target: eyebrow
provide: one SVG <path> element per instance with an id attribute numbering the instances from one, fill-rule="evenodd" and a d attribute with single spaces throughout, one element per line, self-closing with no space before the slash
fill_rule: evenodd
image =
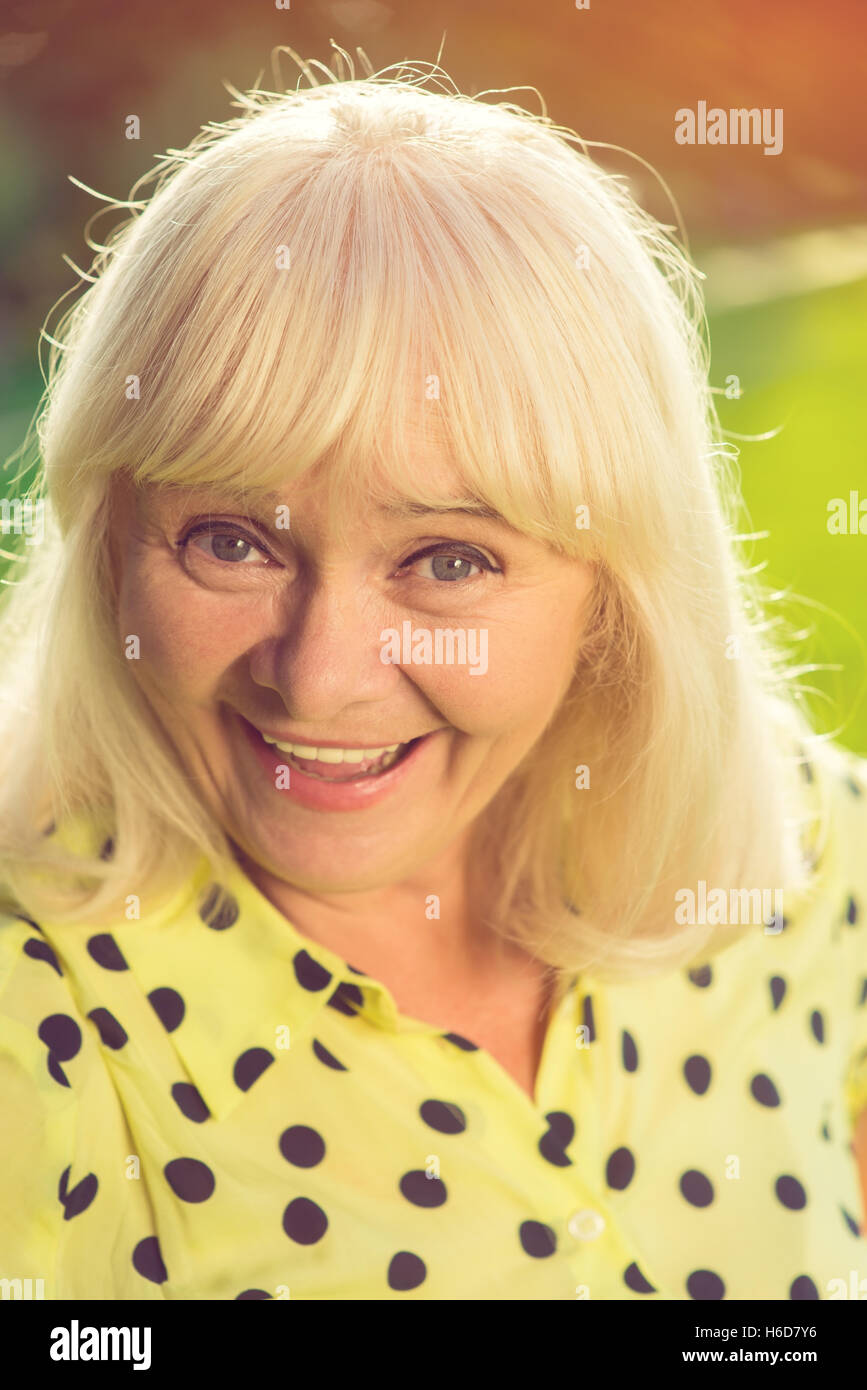
<path id="1" fill-rule="evenodd" d="M 459 514 L 492 521 L 510 529 L 514 529 L 502 514 L 479 499 L 470 498 L 462 502 L 455 499 L 432 505 L 399 497 L 393 501 L 379 504 L 377 510 L 387 516 L 400 518 Z M 230 508 L 237 499 L 233 492 L 224 493 L 205 485 L 201 490 L 203 503 L 208 502 L 218 511 L 224 506 Z M 260 496 L 261 503 L 270 506 L 280 503 L 280 497 L 276 492 L 268 491 Z M 179 486 L 177 499 L 172 496 L 173 490 L 170 485 L 167 489 L 170 497 L 180 505 L 184 502 L 183 494 L 187 490 Z"/>
<path id="2" fill-rule="evenodd" d="M 401 517 L 430 515 L 463 514 L 488 519 L 507 525 L 505 518 L 498 512 L 481 501 L 471 501 L 464 504 L 455 504 L 448 502 L 436 505 L 431 505 L 405 500 L 381 505 L 378 509 L 386 514 Z"/>

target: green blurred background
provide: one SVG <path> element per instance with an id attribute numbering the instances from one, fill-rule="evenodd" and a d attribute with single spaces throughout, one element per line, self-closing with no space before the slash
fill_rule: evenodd
<path id="1" fill-rule="evenodd" d="M 36 356 L 40 329 L 53 305 L 78 279 L 62 256 L 85 269 L 91 261 L 82 230 L 99 203 L 69 179 L 121 199 L 167 148 L 182 148 L 204 123 L 237 115 L 224 85 L 276 87 L 271 52 L 282 44 L 329 65 L 332 39 L 354 56 L 360 45 L 376 69 L 407 59 L 440 62 L 463 92 L 519 87 L 506 98 L 547 114 L 589 140 L 621 146 L 641 158 L 592 149 L 604 167 L 628 177 L 637 199 L 667 225 L 677 220 L 652 164 L 678 203 L 694 261 L 705 274 L 712 347 L 712 376 L 723 424 L 737 447 L 749 531 L 768 534 L 750 543 L 750 554 L 794 633 L 802 632 L 797 661 L 822 668 L 804 675 L 817 725 L 867 755 L 867 534 L 832 535 L 827 526 L 829 501 L 856 493 L 867 503 L 867 161 L 863 57 L 867 12 L 861 0 L 835 0 L 820 7 L 807 0 L 657 0 L 533 5 L 487 0 L 389 4 L 374 0 L 316 3 L 230 0 L 0 0 L 0 375 L 0 459 L 18 448 L 43 389 Z M 766 156 L 760 146 L 678 145 L 674 138 L 676 110 L 712 106 L 783 109 L 783 152 Z M 13 484 L 18 460 L 6 470 L 0 494 L 10 496 L 28 480 Z M 141 139 L 125 139 L 127 116 L 140 117 Z M 298 72 L 282 58 L 283 83 L 295 86 Z M 723 394 L 729 378 L 737 377 L 740 397 Z M 113 215 L 96 224 L 97 236 L 113 224 Z"/>

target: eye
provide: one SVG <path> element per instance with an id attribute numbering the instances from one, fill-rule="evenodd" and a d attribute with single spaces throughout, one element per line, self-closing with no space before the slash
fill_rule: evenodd
<path id="1" fill-rule="evenodd" d="M 418 564 L 430 564 L 430 572 L 420 576 L 444 583 L 458 583 L 473 578 L 482 571 L 493 573 L 503 573 L 483 554 L 470 547 L 458 547 L 450 543 L 443 543 L 436 547 L 430 547 L 413 555 L 400 567 L 400 571 L 405 571 Z"/>
<path id="2" fill-rule="evenodd" d="M 202 522 L 190 528 L 179 542 L 179 548 L 186 550 L 192 547 L 203 552 L 209 559 L 235 567 L 257 565 L 269 565 L 273 562 L 260 545 L 240 530 L 229 527 L 224 523 Z"/>

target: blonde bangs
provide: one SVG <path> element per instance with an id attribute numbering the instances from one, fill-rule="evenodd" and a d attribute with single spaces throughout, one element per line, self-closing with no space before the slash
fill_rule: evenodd
<path id="1" fill-rule="evenodd" d="M 425 141 L 411 139 L 438 98 L 415 90 L 392 91 L 392 139 L 376 151 L 362 138 L 335 148 L 335 131 L 354 119 L 353 91 L 334 91 L 331 103 L 266 102 L 257 117 L 206 148 L 196 160 L 176 159 L 173 175 L 121 237 L 97 286 L 79 360 L 59 376 L 53 412 L 44 439 L 48 483 L 62 519 L 74 513 L 73 486 L 82 457 L 96 474 L 124 469 L 138 482 L 208 487 L 231 496 L 272 495 L 320 464 L 337 513 L 356 521 L 374 497 L 401 495 L 431 506 L 443 500 L 416 448 L 419 434 L 443 453 L 468 499 L 480 500 L 520 530 L 578 556 L 615 549 L 625 515 L 665 526 L 668 513 L 639 483 L 652 475 L 639 458 L 656 444 L 627 409 L 613 431 L 614 381 L 646 394 L 637 356 L 644 334 L 604 326 L 592 277 L 573 264 L 579 235 L 599 258 L 630 261 L 632 274 L 648 274 L 625 232 L 622 247 L 612 246 L 602 207 L 584 211 L 568 153 L 549 134 L 547 197 L 538 189 L 538 168 L 523 169 L 523 149 L 507 139 L 517 118 L 491 108 L 480 170 L 472 180 L 448 167 L 450 130 Z M 91 401 L 86 428 L 63 417 L 66 388 Z M 452 122 L 466 141 L 467 98 L 450 98 Z M 593 527 L 576 528 L 576 510 L 593 512 Z M 129 398 L 123 387 L 132 379 L 139 394 Z"/>

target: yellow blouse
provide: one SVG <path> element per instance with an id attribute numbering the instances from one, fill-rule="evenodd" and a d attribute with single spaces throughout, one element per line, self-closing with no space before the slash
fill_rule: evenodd
<path id="1" fill-rule="evenodd" d="M 867 1101 L 867 763 L 833 750 L 806 774 L 830 789 L 833 825 L 810 902 L 774 935 L 757 926 L 704 967 L 612 986 L 583 973 L 552 1013 L 533 1103 L 498 1062 L 468 1039 L 400 1014 L 387 987 L 303 936 L 238 871 L 216 886 L 201 871 L 170 903 L 107 929 L 0 918 L 0 1280 L 40 1280 L 45 1299 L 715 1299 L 786 1300 L 853 1296 L 852 1272 L 867 1279 L 867 1244 L 850 1132 Z"/>

